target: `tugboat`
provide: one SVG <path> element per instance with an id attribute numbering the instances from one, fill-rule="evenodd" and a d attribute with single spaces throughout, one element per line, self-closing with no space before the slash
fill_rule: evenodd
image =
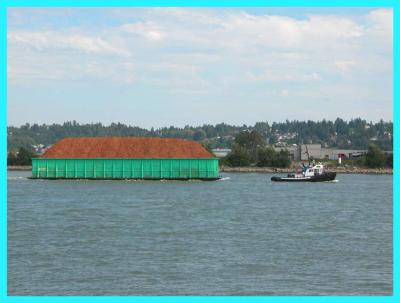
<path id="1" fill-rule="evenodd" d="M 315 164 L 315 161 L 311 164 L 309 160 L 309 165 L 303 165 L 303 169 L 295 173 L 288 174 L 287 177 L 281 177 L 273 176 L 270 181 L 293 182 L 320 182 L 333 181 L 336 176 L 336 172 L 328 172 L 324 171 L 324 167 L 321 163 Z M 306 145 L 306 152 L 310 161 L 309 156 L 308 150 Z"/>
<path id="2" fill-rule="evenodd" d="M 321 182 L 330 181 L 334 180 L 336 176 L 336 172 L 325 172 L 323 165 L 319 163 L 320 164 L 305 166 L 304 167 L 303 171 L 295 173 L 289 174 L 285 177 L 272 176 L 271 181 L 275 181 L 296 182 Z"/>

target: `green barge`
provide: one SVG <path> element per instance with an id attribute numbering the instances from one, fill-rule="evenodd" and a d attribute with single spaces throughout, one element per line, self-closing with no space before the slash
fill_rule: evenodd
<path id="1" fill-rule="evenodd" d="M 218 159 L 214 158 L 204 159 L 109 159 L 68 159 L 46 158 L 34 158 L 32 161 L 32 178 L 47 179 L 133 179 L 156 180 L 164 179 L 185 180 L 193 179 L 208 180 L 215 180 L 219 179 L 219 170 Z"/>
<path id="2" fill-rule="evenodd" d="M 203 180 L 219 180 L 219 166 L 218 159 L 197 142 L 179 139 L 154 138 L 146 137 L 82 137 L 78 138 L 65 138 L 53 145 L 39 158 L 32 159 L 32 179 L 128 179 L 159 180 L 165 179 L 178 180 L 198 179 Z"/>

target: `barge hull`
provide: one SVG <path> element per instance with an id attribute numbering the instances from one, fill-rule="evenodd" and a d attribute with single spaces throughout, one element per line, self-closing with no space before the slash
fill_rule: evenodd
<path id="1" fill-rule="evenodd" d="M 192 179 L 207 180 L 215 180 L 219 179 L 219 170 L 218 159 L 214 158 L 203 158 L 173 159 L 169 158 L 161 159 L 123 159 L 107 158 L 85 159 L 38 158 L 32 159 L 32 178 L 37 179 L 93 179 L 124 180 L 128 179 L 137 180 L 188 180 Z"/>

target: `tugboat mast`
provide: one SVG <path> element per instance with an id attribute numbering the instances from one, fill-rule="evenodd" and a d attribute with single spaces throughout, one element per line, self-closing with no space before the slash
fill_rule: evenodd
<path id="1" fill-rule="evenodd" d="M 311 164 L 310 158 L 307 145 L 305 145 L 306 149 L 306 151 L 305 154 L 306 152 L 308 159 L 308 163 L 310 167 Z"/>

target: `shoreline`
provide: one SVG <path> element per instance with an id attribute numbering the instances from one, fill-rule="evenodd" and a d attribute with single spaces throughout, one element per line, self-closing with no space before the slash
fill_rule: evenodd
<path id="1" fill-rule="evenodd" d="M 7 166 L 7 171 L 30 171 L 32 170 L 32 166 Z"/>
<path id="2" fill-rule="evenodd" d="M 220 172 L 233 173 L 289 173 L 294 171 L 296 169 L 290 168 L 283 168 L 261 167 L 230 167 L 222 166 L 220 168 Z M 388 175 L 393 174 L 393 168 L 374 168 L 376 169 L 371 168 L 351 167 L 338 167 L 336 168 L 328 168 L 327 171 L 334 171 L 341 174 L 384 174 Z"/>
<path id="3" fill-rule="evenodd" d="M 233 173 L 289 173 L 294 171 L 296 169 L 290 168 L 284 168 L 262 167 L 234 167 L 220 166 L 220 172 Z M 334 171 L 338 173 L 345 174 L 393 174 L 393 168 L 378 168 L 374 169 L 372 168 L 350 167 L 338 167 L 336 168 L 328 168 L 327 171 Z M 7 166 L 7 171 L 31 171 L 32 167 L 30 166 Z"/>

